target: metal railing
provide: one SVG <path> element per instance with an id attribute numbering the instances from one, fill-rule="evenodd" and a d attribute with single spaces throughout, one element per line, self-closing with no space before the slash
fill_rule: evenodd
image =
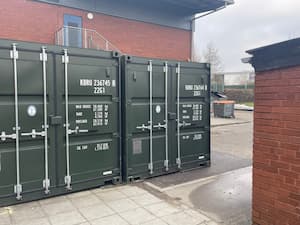
<path id="1" fill-rule="evenodd" d="M 110 51 L 116 51 L 121 53 L 121 51 L 114 45 L 108 40 L 100 34 L 95 30 L 83 28 L 65 26 L 56 32 L 55 38 L 55 42 L 57 45 L 73 47 L 92 49 Z"/>

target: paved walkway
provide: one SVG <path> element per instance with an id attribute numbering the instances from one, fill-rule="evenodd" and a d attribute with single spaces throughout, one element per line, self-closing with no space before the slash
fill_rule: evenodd
<path id="1" fill-rule="evenodd" d="M 123 185 L 125 186 L 114 187 L 105 189 L 101 188 L 48 199 L 4 208 L 0 208 L 0 225 L 141 225 L 139 224 L 148 225 L 218 225 L 207 217 L 187 206 L 182 204 L 174 204 L 156 196 L 141 188 L 133 185 Z"/>

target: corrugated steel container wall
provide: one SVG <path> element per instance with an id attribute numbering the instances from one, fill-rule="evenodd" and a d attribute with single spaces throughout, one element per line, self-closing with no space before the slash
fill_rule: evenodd
<path id="1" fill-rule="evenodd" d="M 123 106 L 122 110 L 123 120 L 123 168 L 124 180 L 129 181 L 160 175 L 177 171 L 184 169 L 191 169 L 206 164 L 210 164 L 210 69 L 208 64 L 204 64 L 183 62 L 168 62 L 161 60 L 154 60 L 127 56 L 123 56 L 122 61 L 122 88 Z"/>
<path id="2" fill-rule="evenodd" d="M 0 87 L 0 132 L 1 136 L 0 145 L 0 205 L 6 205 L 55 195 L 102 185 L 108 182 L 120 182 L 121 172 L 120 91 L 120 76 L 119 57 L 117 53 L 77 49 L 68 49 L 64 52 L 62 48 L 55 46 L 48 46 L 44 55 L 41 44 L 25 43 L 21 42 L 14 46 L 12 41 L 0 40 L 0 74 L 1 78 Z"/>

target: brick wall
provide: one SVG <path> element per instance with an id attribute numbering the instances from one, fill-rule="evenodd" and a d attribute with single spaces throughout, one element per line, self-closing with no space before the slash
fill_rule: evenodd
<path id="1" fill-rule="evenodd" d="M 83 27 L 96 30 L 123 52 L 132 55 L 159 58 L 164 58 L 187 61 L 191 55 L 191 33 L 190 31 L 129 20 L 119 18 L 97 13 L 94 13 L 95 16 L 93 20 L 88 20 L 86 16 L 87 12 L 79 10 L 42 3 L 35 2 L 28 0 L 11 0 L 7 1 L 3 0 L 0 3 L 0 38 L 5 39 L 10 39 L 54 44 L 55 40 L 55 32 L 63 26 L 63 14 L 70 14 L 83 17 Z"/>
<path id="2" fill-rule="evenodd" d="M 292 68 L 261 72 L 257 73 L 255 93 L 254 134 L 253 179 L 253 224 L 266 225 L 300 225 L 300 67 L 290 67 Z"/>

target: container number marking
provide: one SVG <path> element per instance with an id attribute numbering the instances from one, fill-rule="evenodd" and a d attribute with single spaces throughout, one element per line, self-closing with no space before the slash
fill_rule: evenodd
<path id="1" fill-rule="evenodd" d="M 80 79 L 79 84 L 82 87 L 94 87 L 93 93 L 98 95 L 99 94 L 105 94 L 107 92 L 106 88 L 109 87 L 116 87 L 116 80 L 102 80 L 94 79 L 96 80 L 88 79 Z"/>

